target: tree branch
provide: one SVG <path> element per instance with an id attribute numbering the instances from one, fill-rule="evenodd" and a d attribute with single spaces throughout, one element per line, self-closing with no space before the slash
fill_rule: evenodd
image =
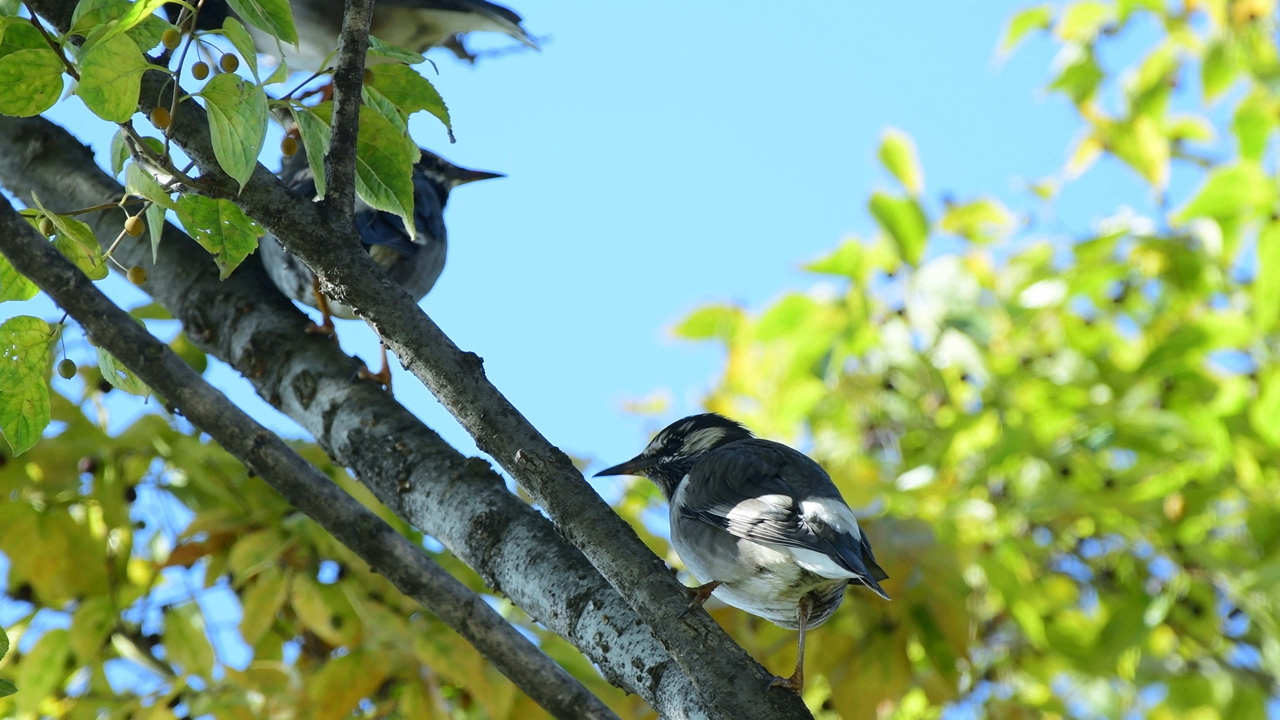
<path id="1" fill-rule="evenodd" d="M 173 314 L 196 345 L 229 363 L 250 380 L 259 394 L 303 426 L 337 463 L 345 466 L 398 516 L 435 538 L 539 622 L 581 649 L 611 683 L 637 694 L 664 717 L 732 717 L 714 705 L 705 703 L 642 622 L 574 547 L 568 544 L 544 517 L 510 493 L 484 462 L 465 458 L 383 392 L 366 383 L 351 382 L 362 363 L 343 354 L 333 342 L 303 332 L 308 320 L 274 288 L 254 255 L 223 282 L 209 255 L 181 232 L 167 225 L 154 265 L 147 241 L 127 239 L 115 252 L 122 264 L 143 266 L 149 273 L 144 289 Z M 29 203 L 32 191 L 67 204 L 52 211 L 89 207 L 119 197 L 124 189 L 95 166 L 91 152 L 66 131 L 41 118 L 0 118 L 0 183 Z M 119 216 L 105 212 L 82 215 L 105 248 L 119 231 Z M 310 205 L 295 198 L 289 203 Z"/>
<path id="2" fill-rule="evenodd" d="M 354 220 L 356 150 L 364 68 L 372 17 L 373 0 L 346 0 L 337 52 L 337 64 L 333 74 L 334 102 L 331 126 L 332 130 L 331 140 L 325 159 L 325 210 L 334 224 L 344 228 L 352 228 Z"/>
<path id="3" fill-rule="evenodd" d="M 0 196 L 0 250 L 18 271 L 35 282 L 81 325 L 94 344 L 107 350 L 185 416 L 300 509 L 408 595 L 428 609 L 483 653 L 502 672 L 548 712 L 562 718 L 617 719 L 615 714 L 563 668 L 549 658 L 476 595 L 434 562 L 420 546 L 414 544 L 324 476 L 274 434 L 248 416 L 117 306 L 80 271 L 14 211 L 6 199 Z"/>

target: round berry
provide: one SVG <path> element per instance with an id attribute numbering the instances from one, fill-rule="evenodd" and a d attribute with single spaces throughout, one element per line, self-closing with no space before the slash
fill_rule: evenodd
<path id="1" fill-rule="evenodd" d="M 225 72 L 235 72 L 239 66 L 239 60 L 234 54 L 226 53 L 221 56 L 219 63 L 220 68 Z"/>
<path id="2" fill-rule="evenodd" d="M 165 48 L 171 50 L 177 48 L 181 40 L 181 33 L 175 28 L 167 28 L 162 35 L 162 43 Z"/>
<path id="3" fill-rule="evenodd" d="M 53 236 L 55 229 L 53 223 L 48 217 L 43 217 L 39 222 L 39 232 L 46 237 Z"/>
<path id="4" fill-rule="evenodd" d="M 209 75 L 210 69 L 209 65 L 202 61 L 195 63 L 192 67 L 192 75 L 197 80 L 203 80 Z"/>
<path id="5" fill-rule="evenodd" d="M 146 269 L 140 266 L 133 266 L 128 269 L 127 274 L 127 279 L 132 283 L 136 285 L 141 285 L 147 281 L 147 273 Z"/>
<path id="6" fill-rule="evenodd" d="M 151 112 L 149 118 L 152 124 L 157 128 L 162 130 L 166 129 L 171 125 L 172 119 L 171 115 L 168 109 L 164 107 L 156 107 Z"/>
<path id="7" fill-rule="evenodd" d="M 139 237 L 145 232 L 146 228 L 145 222 L 140 216 L 136 215 L 127 218 L 124 224 L 124 228 L 127 233 L 134 237 Z"/>
<path id="8" fill-rule="evenodd" d="M 299 148 L 299 144 L 297 139 L 291 136 L 286 136 L 281 143 L 281 151 L 284 156 L 290 157 L 296 154 Z"/>
<path id="9" fill-rule="evenodd" d="M 73 360 L 64 357 L 58 364 L 57 369 L 58 375 L 64 379 L 71 379 L 76 375 L 77 367 Z"/>

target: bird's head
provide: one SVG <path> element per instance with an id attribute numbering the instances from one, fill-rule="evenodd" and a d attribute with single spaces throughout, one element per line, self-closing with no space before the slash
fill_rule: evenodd
<path id="1" fill-rule="evenodd" d="M 415 170 L 443 188 L 446 196 L 448 192 L 460 185 L 481 180 L 505 177 L 502 173 L 467 169 L 454 165 L 438 155 L 424 149 L 416 165 Z"/>
<path id="2" fill-rule="evenodd" d="M 701 455 L 724 444 L 752 437 L 751 433 L 740 424 L 715 413 L 705 413 L 686 417 L 676 421 L 657 433 L 641 453 L 634 458 L 596 473 L 596 477 L 614 475 L 641 475 L 656 481 L 668 496 Z"/>

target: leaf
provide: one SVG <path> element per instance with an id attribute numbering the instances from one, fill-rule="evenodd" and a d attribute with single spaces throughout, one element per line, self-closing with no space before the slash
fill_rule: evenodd
<path id="1" fill-rule="evenodd" d="M 323 103 L 313 108 L 290 108 L 301 135 L 309 166 L 311 168 L 318 196 L 323 196 L 325 192 L 325 184 L 323 159 L 327 153 L 331 136 L 329 121 L 332 110 L 332 103 Z"/>
<path id="2" fill-rule="evenodd" d="M 131 156 L 129 148 L 125 138 L 125 133 L 123 129 L 118 129 L 112 136 L 109 152 L 111 163 L 111 171 L 113 176 L 118 176 Z"/>
<path id="3" fill-rule="evenodd" d="M 1014 216 L 1003 204 L 996 200 L 983 198 L 969 203 L 955 204 L 948 207 L 939 222 L 939 227 L 944 231 L 959 235 L 975 243 L 986 243 L 1006 235 L 1012 230 L 1015 222 Z"/>
<path id="4" fill-rule="evenodd" d="M 38 287 L 13 267 L 5 256 L 0 255 L 0 302 L 11 300 L 26 300 L 35 296 L 38 291 Z"/>
<path id="5" fill-rule="evenodd" d="M 1174 223 L 1183 224 L 1196 217 L 1208 217 L 1221 222 L 1268 211 L 1275 200 L 1275 186 L 1262 168 L 1257 163 L 1241 162 L 1234 165 L 1218 167 L 1210 173 L 1193 197 L 1174 216 Z"/>
<path id="6" fill-rule="evenodd" d="M 1276 105 L 1265 91 L 1256 91 L 1240 103 L 1237 107 L 1232 120 L 1232 129 L 1238 141 L 1240 154 L 1243 159 L 1261 163 L 1267 147 L 1267 140 L 1275 125 Z"/>
<path id="7" fill-rule="evenodd" d="M 1273 446 L 1280 446 L 1280 370 L 1273 369 L 1260 380 L 1260 390 L 1258 398 L 1249 406 L 1249 420 L 1256 433 L 1267 442 Z"/>
<path id="8" fill-rule="evenodd" d="M 69 631 L 60 628 L 47 631 L 24 656 L 18 667 L 17 688 L 14 704 L 19 714 L 36 715 L 42 703 L 60 687 L 67 677 L 70 654 Z"/>
<path id="9" fill-rule="evenodd" d="M 923 173 L 919 164 L 914 144 L 909 136 L 903 132 L 894 128 L 889 128 L 883 133 L 879 150 L 879 158 L 882 163 L 898 180 L 911 195 L 916 196 L 923 190 Z"/>
<path id="10" fill-rule="evenodd" d="M 298 38 L 291 9 L 287 0 L 228 0 L 228 5 L 242 18 L 251 24 L 265 31 L 286 43 L 297 45 Z M 336 7 L 332 10 L 340 16 L 341 10 Z"/>
<path id="11" fill-rule="evenodd" d="M 198 94 L 206 99 L 212 142 L 215 156 L 223 170 L 243 188 L 257 165 L 257 158 L 264 142 L 267 124 L 267 101 L 265 93 L 261 87 L 231 73 L 221 73 L 212 78 Z"/>
<path id="12" fill-rule="evenodd" d="M 921 207 L 914 199 L 896 197 L 877 191 L 871 197 L 869 207 L 872 214 L 882 227 L 894 241 L 903 260 L 912 265 L 917 265 L 922 257 L 928 234 L 928 221 Z"/>
<path id="13" fill-rule="evenodd" d="M 103 595 L 85 598 L 72 615 L 70 633 L 70 646 L 82 666 L 92 665 L 95 659 L 99 658 L 102 650 L 117 622 L 117 611 L 111 598 Z"/>
<path id="14" fill-rule="evenodd" d="M 118 18 L 107 23 L 103 36 L 100 41 L 109 39 L 117 35 L 131 30 L 148 18 L 170 0 L 135 0 L 128 4 L 123 13 Z"/>
<path id="15" fill-rule="evenodd" d="M 203 247 L 212 254 L 219 269 L 221 279 L 228 277 L 242 261 L 257 248 L 257 239 L 263 235 L 262 228 L 230 200 L 209 198 L 192 194 L 184 194 L 179 199 L 176 210 L 179 220 L 190 235 Z"/>
<path id="16" fill-rule="evenodd" d="M 288 597 L 289 589 L 289 578 L 277 568 L 269 567 L 257 576 L 242 594 L 242 618 L 240 628 L 245 642 L 252 646 L 257 644 L 276 620 L 278 614 Z"/>
<path id="17" fill-rule="evenodd" d="M 1269 333 L 1280 319 L 1280 222 L 1271 222 L 1259 232 L 1257 240 L 1258 263 L 1253 298 L 1253 314 L 1256 331 L 1262 335 Z"/>
<path id="18" fill-rule="evenodd" d="M 700 308 L 689 315 L 674 328 L 673 332 L 681 338 L 694 340 L 715 339 L 728 340 L 745 317 L 741 309 L 733 306 L 723 305 L 714 305 Z"/>
<path id="19" fill-rule="evenodd" d="M 135 5 L 127 0 L 80 0 L 73 13 L 70 34 L 88 36 L 101 27 L 103 32 L 114 27 L 129 14 L 134 11 Z M 165 29 L 171 27 L 168 23 L 149 13 L 140 17 L 136 25 L 127 30 L 126 34 L 133 39 L 141 50 L 149 50 L 159 42 Z"/>
<path id="20" fill-rule="evenodd" d="M 0 57 L 0 114 L 23 117 L 35 116 L 54 106 L 63 89 L 63 64 L 49 47 L 18 50 Z"/>
<path id="21" fill-rule="evenodd" d="M 373 57 L 384 58 L 407 65 L 415 65 L 425 62 L 425 56 L 420 53 L 392 45 L 370 34 L 367 57 Z M 384 68 L 388 65 L 379 65 Z"/>
<path id="22" fill-rule="evenodd" d="M 131 394 L 145 397 L 151 394 L 150 388 L 128 368 L 117 360 L 108 351 L 101 347 L 95 347 L 100 371 L 104 379 L 114 387 Z"/>
<path id="23" fill-rule="evenodd" d="M 1115 20 L 1114 8 L 1110 3 L 1099 0 L 1081 0 L 1068 6 L 1062 14 L 1055 28 L 1055 32 L 1060 39 L 1066 42 L 1084 43 L 1092 41 L 1103 26 Z"/>
<path id="24" fill-rule="evenodd" d="M 206 678 L 211 674 L 214 658 L 213 650 L 204 628 L 204 619 L 198 605 L 190 603 L 169 608 L 164 616 L 164 627 L 162 639 L 168 661 L 180 667 L 185 674 L 196 674 Z"/>
<path id="25" fill-rule="evenodd" d="M 164 209 L 176 209 L 176 204 L 171 196 L 150 172 L 136 162 L 129 162 L 125 167 L 125 187 L 127 193 L 149 200 Z M 149 140 L 155 138 L 143 138 Z"/>
<path id="26" fill-rule="evenodd" d="M 0 433 L 16 456 L 35 446 L 51 418 L 49 379 L 52 365 L 50 345 L 55 336 L 50 326 L 43 319 L 27 316 L 16 316 L 0 324 Z"/>
<path id="27" fill-rule="evenodd" d="M 32 202 L 53 225 L 56 235 L 54 245 L 83 272 L 92 280 L 101 280 L 107 276 L 108 270 L 101 249 L 91 228 L 85 223 L 71 216 L 54 213 L 46 209 L 38 196 L 33 193 Z M 39 227 L 34 217 L 30 217 L 33 227 Z"/>
<path id="28" fill-rule="evenodd" d="M 81 53 L 79 65 L 81 76 L 76 91 L 89 109 L 100 117 L 111 122 L 123 122 L 129 119 L 137 109 L 142 75 L 149 65 L 138 46 L 128 35 L 117 35 L 101 40 L 95 32 L 86 41 Z"/>
<path id="29" fill-rule="evenodd" d="M 145 214 L 152 253 L 153 263 L 158 262 L 158 251 L 159 245 L 162 239 L 166 221 L 165 208 L 155 203 L 148 205 Z"/>
<path id="30" fill-rule="evenodd" d="M 1231 86 L 1239 72 L 1239 66 L 1225 37 L 1219 37 L 1210 42 L 1204 53 L 1201 65 L 1201 83 L 1204 100 L 1208 103 L 1220 96 Z"/>
<path id="31" fill-rule="evenodd" d="M 1039 5 L 1024 9 L 1014 14 L 1007 26 L 998 47 L 999 55 L 1008 56 L 1029 32 L 1036 30 L 1043 30 L 1049 28 L 1052 22 L 1053 8 L 1048 5 Z"/>
<path id="32" fill-rule="evenodd" d="M 263 529 L 248 534 L 238 539 L 230 550 L 229 561 L 229 568 L 234 575 L 237 582 L 243 582 L 271 566 L 286 548 L 286 543 L 277 531 L 270 529 Z"/>
<path id="33" fill-rule="evenodd" d="M 1062 91 L 1078 106 L 1093 97 L 1104 76 L 1102 69 L 1097 64 L 1092 48 L 1084 48 L 1077 46 L 1067 46 L 1059 53 L 1062 60 L 1060 72 L 1049 85 L 1050 89 Z"/>
<path id="34" fill-rule="evenodd" d="M 451 119 L 446 103 L 431 82 L 408 66 L 397 64 L 382 64 L 371 68 L 372 77 L 368 85 L 382 93 L 407 116 L 422 109 L 436 117 L 446 128 L 452 141 L 453 137 Z"/>

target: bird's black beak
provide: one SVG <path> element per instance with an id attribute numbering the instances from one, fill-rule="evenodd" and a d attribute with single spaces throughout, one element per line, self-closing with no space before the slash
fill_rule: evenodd
<path id="1" fill-rule="evenodd" d="M 643 473 L 654 465 L 652 458 L 641 455 L 624 462 L 595 473 L 594 477 L 624 475 L 643 475 Z"/>
<path id="2" fill-rule="evenodd" d="M 507 177 L 502 173 L 460 168 L 456 168 L 450 180 L 454 187 L 460 185 L 482 180 Z"/>

